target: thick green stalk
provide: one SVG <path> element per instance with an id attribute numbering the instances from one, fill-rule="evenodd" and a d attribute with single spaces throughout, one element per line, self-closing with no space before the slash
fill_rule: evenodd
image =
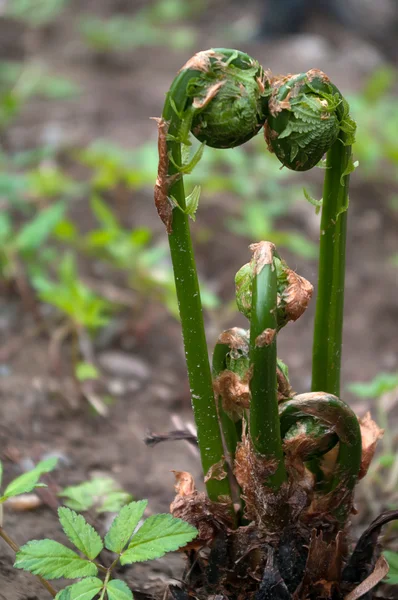
<path id="1" fill-rule="evenodd" d="M 252 262 L 253 267 L 252 300 L 250 331 L 250 363 L 252 370 L 250 382 L 251 399 L 250 406 L 250 436 L 255 452 L 266 459 L 275 462 L 276 470 L 263 484 L 277 490 L 286 479 L 286 472 L 284 464 L 279 422 L 276 373 L 277 369 L 277 352 L 276 343 L 277 321 L 277 278 L 276 269 L 273 262 L 273 245 L 263 242 L 255 246 Z"/>
<path id="2" fill-rule="evenodd" d="M 345 262 L 349 174 L 342 176 L 348 169 L 351 160 L 351 146 L 346 146 L 341 142 L 346 140 L 345 134 L 341 131 L 340 140 L 336 141 L 327 153 L 327 160 L 323 194 L 317 297 L 313 346 L 312 381 L 312 391 L 320 390 L 339 396 L 340 392 L 340 375 L 342 343 L 344 296 Z"/>
<path id="3" fill-rule="evenodd" d="M 212 466 L 222 460 L 224 453 L 221 435 L 219 427 L 213 389 L 203 318 L 200 292 L 187 215 L 176 207 L 172 213 L 172 231 L 169 235 L 169 241 L 182 328 L 187 366 L 192 402 L 198 437 L 198 442 L 204 474 L 207 474 Z M 168 133 L 178 138 L 182 121 L 174 110 L 183 111 L 187 104 L 186 88 L 189 81 L 197 72 L 190 70 L 180 73 L 174 81 L 167 96 L 162 118 L 169 124 Z M 221 496 L 232 497 L 229 482 L 227 478 L 222 480 L 210 479 L 206 485 L 209 498 L 215 501 Z M 168 195 L 173 197 L 182 209 L 186 208 L 185 194 L 183 181 L 181 176 L 169 188 Z M 168 140 L 167 148 L 176 164 L 181 166 L 181 146 L 179 142 Z M 175 174 L 177 170 L 171 161 L 168 164 L 168 176 Z M 175 103 L 173 108 L 171 101 Z"/>

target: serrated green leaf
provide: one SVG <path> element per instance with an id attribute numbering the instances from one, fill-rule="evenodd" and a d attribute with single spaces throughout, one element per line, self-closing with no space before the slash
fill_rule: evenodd
<path id="1" fill-rule="evenodd" d="M 66 203 L 61 201 L 46 209 L 41 211 L 35 218 L 27 223 L 21 230 L 16 237 L 15 243 L 19 251 L 25 251 L 34 249 L 40 247 L 50 235 L 57 225 L 62 219 L 66 209 Z"/>
<path id="2" fill-rule="evenodd" d="M 194 222 L 196 218 L 196 212 L 198 208 L 201 191 L 201 186 L 195 186 L 192 192 L 186 198 L 186 205 L 185 212 Z"/>
<path id="3" fill-rule="evenodd" d="M 7 487 L 2 498 L 0 498 L 0 502 L 4 502 L 8 498 L 32 491 L 35 487 L 42 487 L 45 485 L 39 483 L 39 480 L 42 475 L 54 469 L 58 461 L 58 458 L 49 458 L 38 463 L 35 468 L 13 480 Z"/>
<path id="4" fill-rule="evenodd" d="M 100 536 L 91 525 L 89 525 L 82 515 L 79 515 L 71 509 L 62 506 L 58 511 L 59 520 L 66 535 L 73 544 L 86 556 L 90 559 L 96 558 L 103 548 L 103 543 Z"/>
<path id="5" fill-rule="evenodd" d="M 107 586 L 107 590 L 108 600 L 133 600 L 133 595 L 126 583 L 120 580 L 111 580 Z"/>
<path id="6" fill-rule="evenodd" d="M 127 549 L 121 556 L 120 561 L 122 565 L 161 557 L 167 552 L 176 550 L 185 545 L 197 536 L 197 530 L 193 527 L 184 521 L 173 517 L 169 514 L 162 514 L 149 517 L 133 537 Z"/>
<path id="7" fill-rule="evenodd" d="M 46 540 L 32 540 L 20 548 L 16 555 L 15 567 L 22 569 L 49 579 L 90 577 L 97 575 L 97 569 L 96 565 L 80 557 L 73 551 L 56 541 L 44 539 Z"/>
<path id="8" fill-rule="evenodd" d="M 116 553 L 120 553 L 128 542 L 143 515 L 148 502 L 145 500 L 140 500 L 142 501 L 133 502 L 122 508 L 119 514 L 114 520 L 108 532 L 105 537 L 105 544 L 106 548 Z"/>
<path id="9" fill-rule="evenodd" d="M 103 582 L 97 578 L 92 577 L 81 580 L 80 582 L 68 586 L 62 590 L 56 595 L 55 600 L 92 600 L 99 592 L 103 586 Z"/>

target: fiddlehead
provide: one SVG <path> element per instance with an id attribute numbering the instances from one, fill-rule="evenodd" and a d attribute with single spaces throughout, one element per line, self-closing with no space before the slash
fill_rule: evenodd
<path id="1" fill-rule="evenodd" d="M 286 452 L 295 452 L 298 459 L 304 462 L 325 454 L 339 441 L 338 453 L 334 470 L 331 477 L 323 484 L 322 489 L 317 490 L 317 498 L 314 505 L 314 511 L 328 512 L 339 521 L 344 523 L 352 508 L 352 492 L 357 482 L 361 463 L 362 448 L 360 427 L 357 417 L 347 404 L 335 396 L 321 392 L 314 393 L 299 394 L 292 399 L 280 404 L 280 420 L 281 434 Z M 303 426 L 305 435 L 301 435 Z"/>
<path id="2" fill-rule="evenodd" d="M 167 95 L 162 117 L 158 122 L 159 134 L 159 159 L 158 176 L 155 187 L 155 203 L 160 217 L 167 229 L 182 327 L 192 402 L 198 434 L 198 442 L 204 473 L 208 473 L 214 464 L 218 464 L 222 460 L 224 452 L 217 416 L 203 320 L 200 293 L 188 221 L 187 199 L 184 191 L 183 175 L 190 172 L 200 158 L 203 145 L 190 161 L 182 160 L 190 146 L 189 134 L 193 126 L 202 142 L 229 147 L 242 143 L 257 133 L 265 117 L 266 78 L 259 64 L 247 55 L 238 51 L 219 49 L 198 53 L 182 68 L 173 82 Z M 219 496 L 232 496 L 227 479 L 221 481 L 211 478 L 206 483 L 209 496 L 212 500 L 217 500 Z M 232 111 L 223 126 L 216 123 L 221 105 L 224 110 Z M 232 132 L 229 119 L 235 113 L 238 120 L 244 115 L 241 124 L 235 119 Z M 216 100 L 220 93 L 222 100 Z"/>
<path id="3" fill-rule="evenodd" d="M 304 171 L 313 168 L 322 158 L 338 138 L 341 130 L 350 127 L 351 121 L 348 116 L 347 106 L 340 92 L 324 73 L 316 69 L 312 69 L 306 73 L 272 78 L 272 91 L 269 102 L 269 115 L 265 128 L 265 136 L 269 149 L 274 152 L 283 165 L 293 170 Z"/>

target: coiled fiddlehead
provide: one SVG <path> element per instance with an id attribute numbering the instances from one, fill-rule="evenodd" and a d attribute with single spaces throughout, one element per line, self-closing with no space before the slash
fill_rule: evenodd
<path id="1" fill-rule="evenodd" d="M 304 171 L 313 168 L 339 137 L 340 130 L 347 127 L 348 112 L 346 104 L 340 92 L 324 73 L 316 69 L 312 69 L 306 73 L 281 77 L 275 77 L 272 81 L 272 91 L 269 102 L 269 116 L 264 130 L 267 143 L 270 150 L 274 152 L 283 165 L 295 171 Z"/>
<path id="2" fill-rule="evenodd" d="M 330 480 L 326 481 L 318 492 L 318 496 L 322 498 L 319 507 L 320 512 L 328 512 L 341 522 L 344 523 L 352 507 L 352 492 L 357 482 L 361 461 L 362 450 L 361 433 L 358 419 L 355 414 L 347 404 L 335 396 L 321 392 L 316 393 L 312 392 L 298 395 L 292 399 L 280 404 L 279 414 L 280 418 L 281 435 L 286 445 L 296 441 L 295 451 L 297 451 L 297 438 L 300 434 L 296 424 L 303 421 L 311 427 L 305 432 L 299 458 L 303 461 L 308 461 L 329 451 L 338 440 L 339 446 L 335 469 Z"/>

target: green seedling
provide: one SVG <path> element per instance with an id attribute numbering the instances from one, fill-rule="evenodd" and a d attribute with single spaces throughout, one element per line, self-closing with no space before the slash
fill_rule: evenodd
<path id="1" fill-rule="evenodd" d="M 81 512 L 87 511 L 93 509 L 99 514 L 107 512 L 119 512 L 123 506 L 132 501 L 132 496 L 119 487 L 116 481 L 110 477 L 94 477 L 93 479 L 74 486 L 69 486 L 63 489 L 59 494 L 66 506 L 76 511 Z"/>
<path id="2" fill-rule="evenodd" d="M 40 462 L 30 471 L 23 474 L 12 481 L 7 486 L 0 497 L 0 536 L 11 549 L 15 552 L 19 552 L 19 547 L 8 534 L 4 528 L 4 523 L 3 506 L 6 501 L 12 498 L 31 492 L 37 488 L 46 487 L 46 485 L 40 482 L 40 478 L 45 474 L 53 470 L 56 466 L 57 462 L 57 458 L 50 458 Z M 50 593 L 55 592 L 49 583 L 38 576 L 38 578 L 42 584 Z M 3 466 L 0 460 L 0 487 L 2 483 Z"/>
<path id="3" fill-rule="evenodd" d="M 0 277 L 6 281 L 19 280 L 22 262 L 30 280 L 36 274 L 44 272 L 48 263 L 54 256 L 45 245 L 57 226 L 62 220 L 66 210 L 66 204 L 62 201 L 58 201 L 51 206 L 37 213 L 35 217 L 16 230 L 9 213 L 5 212 L 0 215 Z"/>
<path id="4" fill-rule="evenodd" d="M 382 526 L 398 517 L 398 512 L 393 510 L 377 518 L 361 537 L 352 554 L 345 552 L 355 486 L 368 470 L 380 432 L 373 421 L 361 422 L 340 395 L 340 373 L 342 342 L 346 238 L 349 176 L 357 166 L 350 155 L 356 128 L 346 99 L 324 73 L 314 68 L 306 73 L 275 77 L 251 57 L 240 51 L 220 48 L 198 53 L 184 65 L 171 85 L 158 126 L 159 165 L 155 189 L 155 205 L 168 236 L 178 298 L 190 390 L 207 495 L 206 499 L 196 491 L 189 474 L 178 474 L 177 495 L 171 513 L 192 522 L 202 519 L 210 529 L 202 528 L 199 538 L 211 553 L 191 555 L 185 589 L 170 587 L 173 599 L 204 598 L 214 595 L 233 600 L 240 598 L 284 600 L 344 600 L 369 592 L 387 574 L 388 564 L 380 554 L 375 542 Z M 300 172 L 320 165 L 325 173 L 322 201 L 305 196 L 321 214 L 318 283 L 313 345 L 312 392 L 297 395 L 291 388 L 286 367 L 277 356 L 277 339 L 288 322 L 298 320 L 307 307 L 314 291 L 311 284 L 286 265 L 273 242 L 263 240 L 251 245 L 252 258 L 236 274 L 236 299 L 239 311 L 248 319 L 248 329 L 232 328 L 219 335 L 210 367 L 195 260 L 190 233 L 191 199 L 184 186 L 184 176 L 197 167 L 204 145 L 220 149 L 236 148 L 252 139 L 263 127 L 267 146 L 285 168 Z M 191 134 L 202 144 L 200 154 L 192 147 Z"/>
<path id="5" fill-rule="evenodd" d="M 111 309 L 112 308 L 109 303 L 96 294 L 79 279 L 74 255 L 70 253 L 66 253 L 63 257 L 59 265 L 58 272 L 59 281 L 55 282 L 39 276 L 33 278 L 33 284 L 41 300 L 55 307 L 64 315 L 68 318 L 74 331 L 79 332 L 82 328 L 94 332 L 109 322 Z"/>
<path id="6" fill-rule="evenodd" d="M 60 523 L 69 542 L 73 544 L 79 553 L 56 541 L 48 539 L 30 541 L 19 548 L 3 528 L 3 519 L 0 520 L 0 537 L 16 552 L 15 567 L 29 572 L 37 576 L 50 595 L 58 600 L 91 600 L 97 595 L 102 600 L 133 600 L 133 594 L 125 582 L 113 578 L 113 572 L 118 565 L 124 566 L 161 557 L 186 545 L 197 536 L 197 530 L 186 522 L 167 514 L 159 514 L 151 516 L 142 523 L 142 518 L 147 505 L 147 500 L 130 502 L 120 509 L 103 541 L 93 527 L 79 514 L 67 507 L 57 509 Z M 42 475 L 54 469 L 58 459 L 48 459 L 38 463 L 34 469 L 20 476 L 9 484 L 0 498 L 0 508 L 10 498 L 30 492 L 36 488 L 46 486 L 39 481 Z M 57 592 L 47 579 L 75 579 L 79 581 Z M 104 549 L 112 553 L 113 560 L 108 567 L 104 566 L 99 556 Z M 76 492 L 76 488 L 70 488 L 65 495 L 81 504 L 82 497 Z M 91 484 L 98 486 L 97 492 L 104 491 L 104 480 L 92 480 Z M 113 508 L 120 499 L 114 496 L 110 503 Z M 115 495 L 115 489 L 111 490 L 108 479 L 106 488 Z M 2 466 L 0 462 L 0 486 L 1 484 Z M 104 576 L 101 580 L 98 576 L 99 572 Z M 94 490 L 92 487 L 89 494 L 93 495 Z M 101 512 L 110 509 L 104 507 Z"/>

